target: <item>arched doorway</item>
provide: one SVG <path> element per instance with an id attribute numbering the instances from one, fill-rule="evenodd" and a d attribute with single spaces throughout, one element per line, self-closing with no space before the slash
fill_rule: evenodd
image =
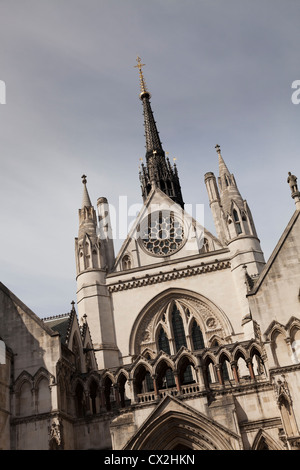
<path id="1" fill-rule="evenodd" d="M 124 449 L 129 450 L 234 450 L 230 442 L 234 442 L 234 437 L 223 428 L 196 412 L 190 415 L 183 412 L 170 410 L 140 428 L 133 437 L 129 441 Z"/>

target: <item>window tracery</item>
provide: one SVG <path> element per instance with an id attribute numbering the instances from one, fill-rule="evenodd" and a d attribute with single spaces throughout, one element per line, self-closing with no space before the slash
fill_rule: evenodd
<path id="1" fill-rule="evenodd" d="M 158 211 L 148 215 L 145 220 L 141 223 L 139 240 L 143 248 L 151 254 L 157 256 L 166 256 L 176 252 L 180 249 L 184 242 L 184 232 L 183 225 L 176 215 L 171 211 Z"/>
<path id="2" fill-rule="evenodd" d="M 172 316 L 172 322 L 173 332 L 175 344 L 176 352 L 183 346 L 187 347 L 186 337 L 183 324 L 182 318 L 176 304 L 173 305 Z"/>
<path id="3" fill-rule="evenodd" d="M 158 340 L 158 350 L 164 351 L 165 352 L 170 355 L 170 347 L 168 338 L 165 331 L 161 326 L 160 329 Z"/>
<path id="4" fill-rule="evenodd" d="M 196 350 L 204 348 L 204 342 L 202 333 L 200 328 L 196 321 L 194 319 L 192 326 L 192 335 L 193 349 Z"/>
<path id="5" fill-rule="evenodd" d="M 131 269 L 132 265 L 130 256 L 129 255 L 125 255 L 122 260 L 122 266 L 123 270 L 127 270 Z"/>
<path id="6" fill-rule="evenodd" d="M 163 299 L 148 306 L 144 313 L 142 312 L 131 333 L 130 344 L 130 349 L 132 353 L 138 355 L 149 348 L 154 352 L 164 351 L 171 356 L 175 355 L 183 347 L 191 351 L 195 351 L 208 347 L 212 347 L 211 343 L 216 337 L 218 340 L 218 345 L 223 344 L 223 338 L 228 338 L 231 334 L 231 326 L 226 316 L 207 301 L 194 298 L 187 295 L 179 293 Z"/>

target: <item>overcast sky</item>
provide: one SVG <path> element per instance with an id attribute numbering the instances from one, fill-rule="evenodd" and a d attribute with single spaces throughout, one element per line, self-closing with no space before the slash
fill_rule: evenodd
<path id="1" fill-rule="evenodd" d="M 223 158 L 234 175 L 241 193 L 250 206 L 265 255 L 267 260 L 295 209 L 287 181 L 288 170 L 300 177 L 299 142 L 300 105 L 292 104 L 292 82 L 299 79 L 300 1 L 289 0 L 0 0 L 0 79 L 6 83 L 6 105 L 0 105 L 1 217 L 0 244 L 0 280 L 40 317 L 69 312 L 71 300 L 76 300 L 74 241 L 78 231 L 78 212 L 82 197 L 81 174 L 87 174 L 89 194 L 95 206 L 98 197 L 104 196 L 117 207 L 119 196 L 127 196 L 129 205 L 142 202 L 138 174 L 139 159 L 145 155 L 142 103 L 138 98 L 139 84 L 136 57 L 140 56 L 145 64 L 144 73 L 163 146 L 171 158 L 176 158 L 185 204 L 205 203 L 205 226 L 215 234 L 203 176 L 209 170 L 218 173 L 216 143 L 221 146 Z"/>

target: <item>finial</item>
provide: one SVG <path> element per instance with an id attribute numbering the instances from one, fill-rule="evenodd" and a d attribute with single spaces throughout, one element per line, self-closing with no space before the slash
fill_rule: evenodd
<path id="1" fill-rule="evenodd" d="M 86 184 L 87 182 L 87 177 L 86 175 L 82 175 L 82 182 L 84 185 L 83 191 L 82 208 L 86 207 L 90 207 L 92 206 L 90 198 L 88 192 Z"/>
<path id="2" fill-rule="evenodd" d="M 219 146 L 218 143 L 215 147 L 218 154 L 222 153 L 221 152 L 220 144 Z"/>
<path id="3" fill-rule="evenodd" d="M 146 84 L 144 78 L 142 70 L 142 67 L 146 65 L 141 63 L 141 58 L 138 56 L 136 60 L 137 60 L 137 65 L 133 66 L 139 69 L 140 87 L 141 92 L 140 95 L 140 100 L 146 93 L 150 98 L 150 94 L 147 90 Z"/>
<path id="4" fill-rule="evenodd" d="M 140 156 L 139 160 L 142 164 L 143 161 L 143 158 L 141 157 Z M 140 163 L 138 167 L 139 171 L 141 170 L 141 166 Z"/>
<path id="5" fill-rule="evenodd" d="M 74 312 L 75 310 L 75 301 L 72 301 L 71 303 L 72 307 L 71 311 Z"/>
<path id="6" fill-rule="evenodd" d="M 141 63 L 141 59 L 138 55 L 137 58 L 138 59 L 136 59 L 138 63 L 135 67 L 139 68 L 139 71 L 142 72 L 142 67 L 146 65 L 147 64 L 143 64 Z"/>

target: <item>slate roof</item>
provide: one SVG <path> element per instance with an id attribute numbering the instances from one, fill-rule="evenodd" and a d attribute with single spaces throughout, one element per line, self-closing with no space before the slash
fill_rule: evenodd
<path id="1" fill-rule="evenodd" d="M 72 319 L 72 312 L 70 312 L 65 314 L 44 318 L 43 320 L 46 325 L 54 331 L 58 332 L 60 336 L 62 344 L 66 344 L 66 341 L 67 343 L 70 327 L 70 326 Z"/>

